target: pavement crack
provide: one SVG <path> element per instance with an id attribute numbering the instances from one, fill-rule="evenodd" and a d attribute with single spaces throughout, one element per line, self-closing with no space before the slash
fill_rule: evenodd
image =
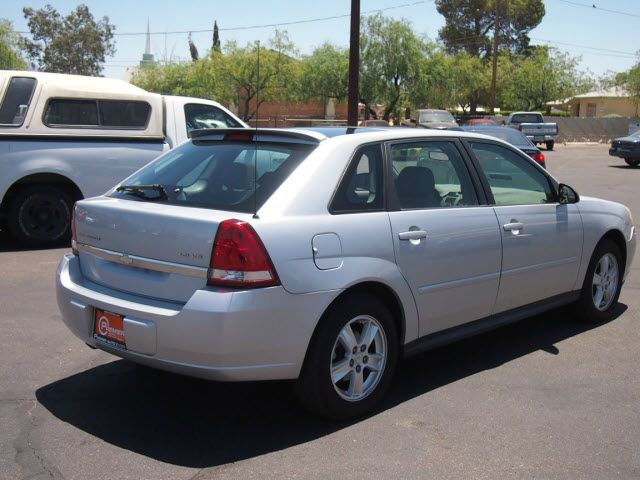
<path id="1" fill-rule="evenodd" d="M 45 421 L 44 417 L 40 417 L 34 414 L 39 402 L 31 398 L 29 407 L 26 411 L 24 406 L 17 409 L 20 420 L 20 430 L 14 442 L 14 447 L 16 452 L 15 461 L 22 469 L 24 478 L 28 478 L 45 475 L 49 478 L 56 480 L 63 480 L 64 478 L 60 471 L 47 460 L 41 453 L 38 444 L 38 440 L 34 433 Z"/>

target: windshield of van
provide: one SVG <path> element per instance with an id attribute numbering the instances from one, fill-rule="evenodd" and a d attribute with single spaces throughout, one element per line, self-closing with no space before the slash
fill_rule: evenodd
<path id="1" fill-rule="evenodd" d="M 249 213 L 262 206 L 291 173 L 316 146 L 306 144 L 238 141 L 201 141 L 195 140 L 179 147 L 162 156 L 123 182 L 119 188 L 110 194 L 114 197 L 135 200 Z"/>

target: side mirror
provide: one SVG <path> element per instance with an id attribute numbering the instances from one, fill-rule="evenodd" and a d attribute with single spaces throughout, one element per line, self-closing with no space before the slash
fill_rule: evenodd
<path id="1" fill-rule="evenodd" d="M 560 184 L 558 190 L 559 204 L 573 204 L 579 202 L 580 198 L 578 193 L 571 187 L 565 184 Z"/>

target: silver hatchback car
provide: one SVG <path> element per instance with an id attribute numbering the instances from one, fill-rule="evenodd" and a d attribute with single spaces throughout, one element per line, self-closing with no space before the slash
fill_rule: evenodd
<path id="1" fill-rule="evenodd" d="M 77 202 L 74 211 L 72 253 L 65 255 L 57 270 L 57 299 L 65 322 L 72 332 L 88 345 L 145 365 L 194 376 L 223 381 L 297 379 L 296 388 L 305 406 L 333 419 L 359 416 L 370 412 L 388 389 L 399 358 L 503 325 L 572 302 L 579 316 L 588 322 L 610 319 L 637 245 L 630 211 L 618 203 L 579 196 L 572 188 L 559 183 L 522 152 L 495 138 L 455 131 L 341 129 L 213 130 L 195 132 L 191 141 L 155 160 L 103 196 Z"/>

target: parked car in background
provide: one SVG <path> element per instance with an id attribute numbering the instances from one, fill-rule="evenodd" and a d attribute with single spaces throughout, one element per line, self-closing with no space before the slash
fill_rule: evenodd
<path id="1" fill-rule="evenodd" d="M 516 147 L 523 152 L 528 155 L 540 165 L 544 168 L 546 168 L 546 160 L 544 154 L 530 141 L 528 137 L 521 133 L 521 132 L 511 128 L 498 126 L 487 126 L 482 125 L 478 126 L 466 126 L 461 128 L 465 131 L 473 132 L 491 136 L 505 141 Z"/>
<path id="2" fill-rule="evenodd" d="M 640 130 L 639 130 L 626 137 L 617 138 L 613 140 L 608 153 L 612 156 L 623 158 L 628 165 L 634 167 L 638 166 L 640 163 Z"/>
<path id="3" fill-rule="evenodd" d="M 495 120 L 484 118 L 472 118 L 474 119 L 470 119 L 465 122 L 465 126 L 498 126 L 498 124 Z"/>
<path id="4" fill-rule="evenodd" d="M 63 256 L 57 271 L 57 299 L 65 324 L 84 343 L 138 363 L 193 376 L 226 381 L 296 379 L 296 391 L 310 410 L 332 418 L 358 417 L 373 411 L 389 387 L 399 358 L 488 330 L 561 305 L 573 304 L 581 321 L 604 321 L 614 316 L 620 290 L 635 253 L 636 237 L 630 210 L 618 203 L 581 196 L 556 180 L 511 145 L 500 140 L 468 132 L 401 129 L 330 128 L 325 129 L 209 130 L 194 132 L 193 139 L 152 162 L 100 197 L 79 201 L 74 208 L 73 252 Z"/>
<path id="5" fill-rule="evenodd" d="M 70 237 L 71 209 L 74 201 L 102 193 L 165 151 L 187 140 L 189 131 L 202 128 L 231 127 L 247 127 L 242 121 L 218 103 L 209 100 L 152 94 L 121 80 L 25 71 L 0 71 L 0 220 L 5 222 L 11 235 L 22 244 L 41 245 L 55 242 Z"/>
<path id="6" fill-rule="evenodd" d="M 417 109 L 412 115 L 410 119 L 410 126 L 435 129 L 446 129 L 459 126 L 452 114 L 446 110 L 428 109 Z"/>
<path id="7" fill-rule="evenodd" d="M 388 121 L 381 119 L 368 119 L 360 122 L 360 126 L 365 127 L 389 127 L 390 125 Z"/>
<path id="8" fill-rule="evenodd" d="M 505 124 L 519 130 L 532 140 L 536 144 L 545 144 L 547 150 L 553 150 L 553 148 L 559 132 L 557 124 L 552 122 L 545 122 L 543 115 L 539 112 L 515 112 L 510 114 Z"/>

